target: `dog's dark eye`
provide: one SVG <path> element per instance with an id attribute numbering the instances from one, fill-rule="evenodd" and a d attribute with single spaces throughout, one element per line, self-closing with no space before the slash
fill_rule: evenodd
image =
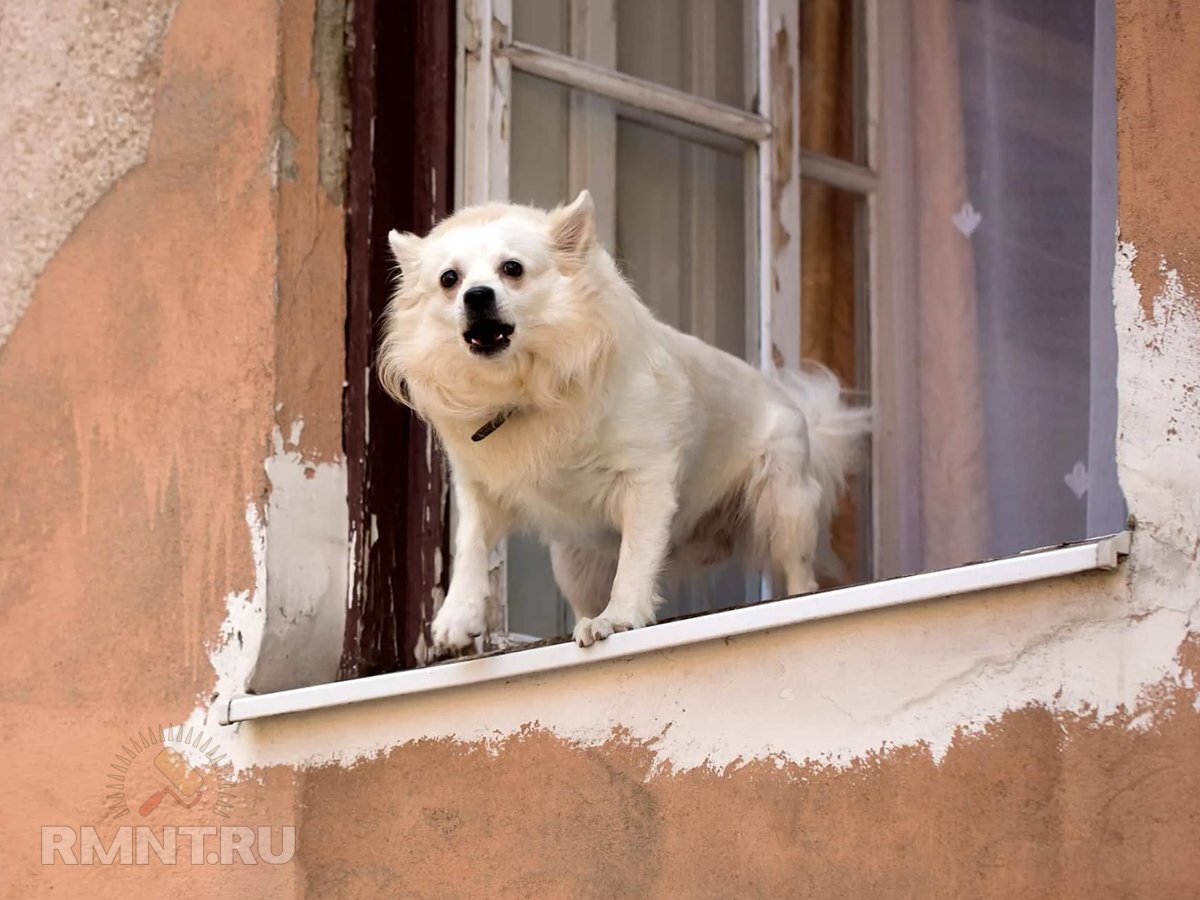
<path id="1" fill-rule="evenodd" d="M 523 266 L 517 260 L 507 260 L 501 265 L 502 273 L 507 277 L 515 279 L 521 277 L 524 272 Z"/>
<path id="2" fill-rule="evenodd" d="M 449 289 L 455 286 L 458 281 L 458 273 L 451 269 L 450 269 L 443 272 L 440 277 L 440 283 L 443 288 Z"/>

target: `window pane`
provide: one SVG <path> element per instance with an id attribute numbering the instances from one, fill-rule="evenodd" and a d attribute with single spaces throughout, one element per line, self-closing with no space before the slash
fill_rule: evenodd
<path id="1" fill-rule="evenodd" d="M 801 357 L 829 366 L 847 387 L 855 390 L 861 402 L 867 402 L 869 382 L 869 347 L 865 223 L 865 201 L 859 196 L 807 179 L 802 181 L 801 274 Z M 830 578 L 828 583 L 851 583 L 870 578 L 869 501 L 867 473 L 862 474 L 850 487 L 839 505 L 831 536 L 834 551 L 845 570 L 839 577 Z"/>
<path id="2" fill-rule="evenodd" d="M 859 163 L 865 162 L 866 141 L 863 120 L 865 85 L 865 66 L 861 0 L 802 0 L 800 47 L 801 72 L 800 129 L 803 149 Z"/>
<path id="3" fill-rule="evenodd" d="M 514 39 L 739 108 L 751 108 L 757 72 L 753 54 L 754 0 L 572 0 L 513 0 Z"/>
<path id="4" fill-rule="evenodd" d="M 757 304 L 752 282 L 753 169 L 745 149 L 720 137 L 689 130 L 688 137 L 630 118 L 631 112 L 556 84 L 515 72 L 513 76 L 510 194 L 513 200 L 549 207 L 570 199 L 584 186 L 595 193 L 600 233 L 641 296 L 662 320 L 741 357 L 754 356 L 757 337 Z M 574 620 L 555 590 L 546 550 L 533 538 L 515 538 L 508 546 L 509 630 L 541 637 L 568 633 Z M 757 578 L 730 566 L 713 570 L 687 584 L 669 588 L 661 617 L 735 605 L 757 596 Z"/>
<path id="5" fill-rule="evenodd" d="M 742 155 L 712 149 L 638 123 L 619 119 L 617 129 L 617 257 L 643 299 L 663 321 L 736 355 L 747 357 L 755 304 L 747 302 L 748 250 L 747 246 L 746 163 Z"/>
<path id="6" fill-rule="evenodd" d="M 1113 84 L 1098 83 L 1093 43 L 1097 11 L 1112 2 L 1031 3 L 1026 0 L 960 2 L 956 11 L 966 174 L 970 199 L 981 218 L 971 237 L 976 275 L 990 503 L 990 538 L 993 552 L 1007 553 L 1088 535 L 1089 507 L 1105 501 L 1105 491 L 1118 500 L 1104 532 L 1121 530 L 1124 518 L 1113 466 L 1110 486 L 1097 476 L 1098 451 L 1114 460 L 1115 426 L 1100 445 L 1090 424 L 1098 365 L 1109 341 L 1115 357 L 1115 327 L 1111 319 L 1111 281 L 1115 219 L 1115 194 L 1098 177 L 1115 153 L 1115 128 L 1097 129 L 1096 113 L 1113 102 Z M 1105 345 L 1095 344 L 1090 319 L 1103 312 Z M 1105 249 L 1097 269 L 1092 245 L 1097 240 Z M 1115 373 L 1108 395 L 1115 402 Z"/>
<path id="7" fill-rule="evenodd" d="M 879 310 L 891 320 L 880 333 L 879 351 L 891 360 L 875 383 L 890 394 L 889 450 L 880 463 L 896 460 L 894 477 L 881 479 L 879 513 L 897 517 L 893 545 L 881 574 L 936 568 L 1120 530 L 1125 520 L 1114 460 L 1116 417 L 1116 343 L 1111 294 L 1115 225 L 1115 51 L 1112 1 L 957 0 L 936 5 L 906 1 L 880 6 L 890 17 L 879 30 L 897 45 L 883 84 L 885 148 L 882 195 L 889 261 Z"/>

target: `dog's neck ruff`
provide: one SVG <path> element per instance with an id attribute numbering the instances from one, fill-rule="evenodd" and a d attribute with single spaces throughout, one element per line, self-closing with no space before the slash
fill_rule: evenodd
<path id="1" fill-rule="evenodd" d="M 498 414 L 474 432 L 471 437 L 472 442 L 480 442 L 489 436 L 504 424 L 516 410 L 512 408 L 507 408 L 501 410 Z"/>

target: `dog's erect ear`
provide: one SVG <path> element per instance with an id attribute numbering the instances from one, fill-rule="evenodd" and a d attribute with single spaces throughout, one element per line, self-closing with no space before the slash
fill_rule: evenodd
<path id="1" fill-rule="evenodd" d="M 410 233 L 401 233 L 395 230 L 391 230 L 388 235 L 389 244 L 396 262 L 400 268 L 402 278 L 412 273 L 416 268 L 419 246 L 422 240 L 417 235 Z"/>
<path id="2" fill-rule="evenodd" d="M 595 226 L 594 205 L 590 194 L 586 189 L 581 192 L 573 203 L 568 206 L 558 208 L 551 213 L 550 234 L 552 243 L 557 253 L 568 260 L 581 261 L 592 246 L 595 240 Z"/>

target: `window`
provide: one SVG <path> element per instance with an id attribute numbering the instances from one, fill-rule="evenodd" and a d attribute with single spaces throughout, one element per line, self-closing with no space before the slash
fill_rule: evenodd
<path id="1" fill-rule="evenodd" d="M 386 302 L 388 266 L 382 237 L 391 226 L 422 231 L 456 205 L 503 198 L 554 206 L 588 186 L 596 199 L 601 235 L 660 318 L 764 367 L 817 358 L 879 410 L 871 466 L 845 500 L 831 536 L 849 582 L 919 572 L 1122 530 L 1124 511 L 1115 475 L 1115 343 L 1110 290 L 1115 234 L 1114 0 L 664 0 L 421 0 L 407 5 L 364 0 L 355 9 L 350 346 L 347 405 L 356 583 L 348 621 L 344 675 L 366 674 L 414 665 L 449 567 L 446 482 L 425 429 L 381 395 L 370 376 L 371 323 Z M 517 537 L 498 550 L 490 647 L 570 633 L 570 614 L 555 590 L 545 551 L 534 540 Z M 743 604 L 771 595 L 757 574 L 727 567 L 670 592 L 664 618 Z"/>
<path id="2" fill-rule="evenodd" d="M 885 576 L 938 568 L 1122 530 L 1125 512 L 1116 477 L 1116 339 L 1112 300 L 1116 215 L 1115 15 L 1113 0 L 907 0 L 879 4 L 881 131 L 878 283 L 883 287 L 873 307 L 875 402 L 882 416 L 876 436 L 875 509 L 876 575 Z"/>

